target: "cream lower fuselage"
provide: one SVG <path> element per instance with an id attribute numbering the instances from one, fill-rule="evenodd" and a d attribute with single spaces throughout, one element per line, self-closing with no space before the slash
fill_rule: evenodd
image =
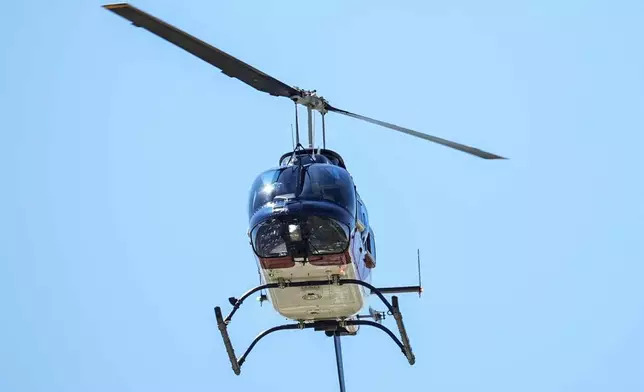
<path id="1" fill-rule="evenodd" d="M 350 319 L 357 314 L 366 306 L 370 291 L 362 286 L 353 284 L 291 287 L 269 289 L 269 297 L 273 307 L 280 314 L 289 319 L 301 321 Z M 353 233 L 348 250 L 341 254 L 313 257 L 304 263 L 300 262 L 291 263 L 280 268 L 271 268 L 271 265 L 280 264 L 274 259 L 272 264 L 266 260 L 259 259 L 260 271 L 263 281 L 269 283 L 333 280 L 334 275 L 342 279 L 356 279 L 371 283 L 371 272 L 365 262 L 366 250 L 360 231 L 356 229 Z"/>

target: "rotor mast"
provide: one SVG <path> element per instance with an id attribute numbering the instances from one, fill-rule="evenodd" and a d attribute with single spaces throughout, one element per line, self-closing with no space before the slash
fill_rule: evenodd
<path id="1" fill-rule="evenodd" d="M 327 108 L 328 102 L 322 97 L 317 95 L 316 90 L 304 90 L 296 88 L 299 94 L 291 97 L 291 99 L 296 103 L 296 124 L 298 120 L 297 113 L 297 104 L 307 107 L 307 112 L 308 144 L 311 149 L 315 149 L 315 122 L 313 116 L 313 111 L 321 112 L 323 128 L 322 126 L 323 138 L 323 148 L 326 148 L 325 144 L 326 141 L 324 115 L 328 112 Z M 299 133 L 296 138 L 299 140 Z M 297 125 L 295 129 L 300 129 Z"/>

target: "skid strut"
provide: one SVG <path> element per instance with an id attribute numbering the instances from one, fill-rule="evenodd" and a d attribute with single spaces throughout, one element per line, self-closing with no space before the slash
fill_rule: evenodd
<path id="1" fill-rule="evenodd" d="M 357 279 L 336 279 L 332 280 L 323 280 L 296 282 L 270 283 L 258 286 L 248 291 L 238 299 L 230 298 L 233 308 L 225 319 L 219 306 L 214 308 L 218 328 L 222 336 L 223 341 L 234 372 L 238 376 L 241 372 L 241 367 L 252 350 L 259 341 L 266 336 L 277 331 L 288 330 L 309 329 L 333 331 L 336 348 L 336 358 L 338 366 L 338 376 L 342 391 L 344 391 L 344 382 L 339 337 L 340 331 L 344 330 L 344 326 L 359 325 L 371 326 L 379 329 L 386 333 L 399 347 L 411 366 L 415 363 L 415 357 L 412 351 L 399 307 L 397 296 L 392 296 L 392 304 L 387 300 L 381 291 L 370 284 Z M 399 340 L 391 330 L 377 322 L 365 320 L 322 320 L 281 325 L 265 330 L 258 335 L 238 359 L 228 333 L 228 324 L 245 299 L 254 293 L 263 289 L 276 288 L 299 287 L 330 285 L 343 285 L 345 284 L 354 284 L 363 286 L 369 289 L 371 293 L 377 295 L 388 309 L 395 319 L 401 339 Z M 420 286 L 413 291 L 407 286 L 398 291 L 394 288 L 387 288 L 386 292 L 420 292 Z"/>

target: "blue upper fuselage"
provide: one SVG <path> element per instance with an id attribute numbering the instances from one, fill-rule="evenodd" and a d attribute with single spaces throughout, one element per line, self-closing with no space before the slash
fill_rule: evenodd
<path id="1" fill-rule="evenodd" d="M 261 257 L 281 257 L 294 253 L 287 249 L 290 237 L 289 230 L 293 231 L 298 230 L 294 237 L 302 236 L 307 248 L 305 253 L 317 255 L 339 253 L 346 250 L 351 232 L 356 228 L 358 213 L 362 206 L 351 176 L 346 169 L 322 155 L 301 154 L 288 157 L 282 161 L 282 166 L 265 171 L 256 178 L 250 190 L 248 207 L 250 235 L 254 250 Z M 361 222 L 364 227 L 367 222 Z"/>

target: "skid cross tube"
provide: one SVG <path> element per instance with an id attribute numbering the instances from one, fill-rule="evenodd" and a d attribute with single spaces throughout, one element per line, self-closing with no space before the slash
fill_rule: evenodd
<path id="1" fill-rule="evenodd" d="M 360 280 L 354 279 L 340 279 L 335 281 L 331 280 L 322 280 L 310 281 L 292 282 L 286 281 L 283 283 L 270 283 L 261 285 L 249 290 L 236 300 L 232 310 L 224 320 L 228 324 L 245 299 L 258 291 L 266 289 L 276 288 L 301 287 L 331 285 L 356 284 L 370 289 L 371 293 L 377 295 L 383 302 L 387 306 L 389 311 L 393 314 L 394 313 L 394 309 L 384 296 L 382 291 L 370 284 Z M 419 288 L 418 289 L 414 286 L 410 287 L 390 288 L 382 289 L 389 293 L 401 293 L 418 292 Z"/>
<path id="2" fill-rule="evenodd" d="M 335 279 L 329 280 L 271 283 L 258 286 L 246 292 L 238 299 L 233 299 L 234 305 L 228 316 L 224 320 L 220 306 L 214 308 L 218 326 L 235 375 L 240 375 L 240 368 L 255 345 L 264 337 L 276 331 L 315 328 L 339 330 L 345 325 L 366 325 L 376 327 L 389 335 L 399 347 L 411 365 L 415 364 L 415 358 L 404 325 L 396 296 L 392 296 L 392 304 L 387 300 L 379 289 L 366 282 L 354 279 Z M 253 341 L 241 357 L 237 359 L 227 328 L 233 316 L 245 299 L 254 293 L 263 289 L 331 285 L 342 285 L 345 284 L 356 284 L 370 289 L 372 293 L 378 296 L 394 317 L 401 337 L 400 341 L 387 327 L 376 322 L 365 320 L 347 320 L 343 321 L 331 320 L 320 320 L 306 323 L 302 322 L 297 324 L 287 324 L 274 327 L 260 333 Z"/>
<path id="3" fill-rule="evenodd" d="M 377 290 L 384 294 L 407 293 L 416 293 L 421 294 L 422 292 L 422 287 L 420 286 L 403 286 L 401 287 L 392 287 L 378 288 Z"/>
<path id="4" fill-rule="evenodd" d="M 386 327 L 376 322 L 365 320 L 347 320 L 343 322 L 334 320 L 321 320 L 308 323 L 286 324 L 273 327 L 259 333 L 239 359 L 235 357 L 234 351 L 228 335 L 227 329 L 222 317 L 220 308 L 216 306 L 215 311 L 219 328 L 222 334 L 233 370 L 236 375 L 241 374 L 241 367 L 250 353 L 259 341 L 268 335 L 278 331 L 287 330 L 318 329 L 316 328 L 329 329 L 333 328 L 336 331 L 342 329 L 342 324 L 347 325 L 359 325 L 372 326 L 381 330 L 387 334 L 401 350 L 412 366 L 415 362 L 415 358 L 407 356 L 407 350 L 403 343 L 397 338 L 393 332 Z"/>

